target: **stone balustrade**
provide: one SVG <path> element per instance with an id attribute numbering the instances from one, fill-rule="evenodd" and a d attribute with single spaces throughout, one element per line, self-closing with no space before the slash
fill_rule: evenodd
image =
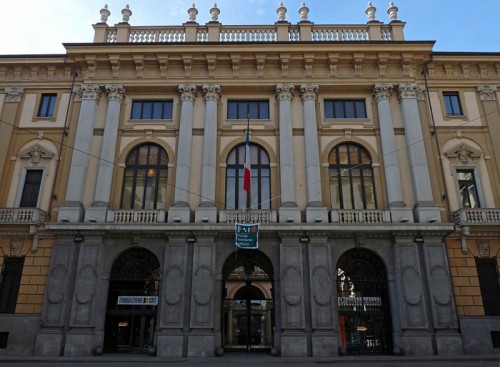
<path id="1" fill-rule="evenodd" d="M 166 210 L 107 210 L 106 222 L 110 223 L 123 224 L 130 224 L 134 223 L 141 224 L 165 223 L 166 215 Z"/>
<path id="2" fill-rule="evenodd" d="M 221 210 L 219 214 L 219 222 L 222 223 L 277 223 L 277 218 L 276 211 L 268 210 Z"/>
<path id="3" fill-rule="evenodd" d="M 0 223 L 5 224 L 41 224 L 45 221 L 45 217 L 46 213 L 40 209 L 36 208 L 4 208 L 0 210 Z"/>
<path id="4" fill-rule="evenodd" d="M 455 224 L 460 226 L 467 225 L 485 225 L 500 224 L 500 209 L 460 209 L 454 213 L 454 220 Z"/>
<path id="5" fill-rule="evenodd" d="M 391 219 L 390 210 L 331 210 L 331 223 L 352 224 L 373 224 L 390 223 Z"/>

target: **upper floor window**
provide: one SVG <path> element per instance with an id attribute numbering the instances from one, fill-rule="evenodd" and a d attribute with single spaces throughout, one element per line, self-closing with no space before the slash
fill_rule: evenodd
<path id="1" fill-rule="evenodd" d="M 446 114 L 448 116 L 462 116 L 463 114 L 460 102 L 459 93 L 457 92 L 443 92 L 444 104 L 445 104 Z"/>
<path id="2" fill-rule="evenodd" d="M 33 208 L 38 206 L 38 202 L 40 191 L 43 175 L 43 169 L 27 169 L 26 172 L 21 198 L 19 203 L 19 207 L 28 207 Z"/>
<path id="3" fill-rule="evenodd" d="M 228 102 L 227 119 L 269 119 L 269 100 L 229 100 Z"/>
<path id="4" fill-rule="evenodd" d="M 357 144 L 347 143 L 336 146 L 329 154 L 329 163 L 330 189 L 332 208 L 337 209 L 375 209 L 376 207 L 373 173 L 371 163 L 371 159 L 367 151 Z"/>
<path id="5" fill-rule="evenodd" d="M 489 258 L 476 258 L 476 264 L 481 294 L 483 302 L 484 312 L 486 316 L 500 316 L 500 287 L 497 260 L 494 256 Z"/>
<path id="6" fill-rule="evenodd" d="M 16 307 L 19 290 L 24 262 L 24 257 L 4 257 L 3 270 L 0 288 L 0 313 L 14 313 Z"/>
<path id="7" fill-rule="evenodd" d="M 172 119 L 173 113 L 173 101 L 169 100 L 145 100 L 141 101 L 133 101 L 132 106 L 131 119 L 144 120 L 165 120 Z"/>
<path id="8" fill-rule="evenodd" d="M 358 118 L 367 118 L 366 109 L 364 100 L 358 100 L 340 99 L 338 100 L 325 100 L 324 104 L 325 112 L 325 118 L 331 118 L 336 119 L 345 118 L 349 118 L 353 119 Z"/>
<path id="9" fill-rule="evenodd" d="M 251 209 L 271 209 L 271 190 L 270 161 L 269 156 L 265 150 L 259 146 L 254 144 L 250 144 L 250 155 L 251 175 L 250 184 L 251 188 L 250 201 L 250 205 Z M 235 148 L 229 153 L 227 161 L 226 178 L 226 209 L 245 209 L 247 206 L 247 192 L 243 189 L 244 177 L 245 144 L 241 144 Z"/>
<path id="10" fill-rule="evenodd" d="M 48 118 L 49 117 L 53 117 L 54 115 L 54 111 L 56 103 L 57 95 L 58 94 L 42 94 L 38 111 L 38 117 Z"/>
<path id="11" fill-rule="evenodd" d="M 480 208 L 480 204 L 479 200 L 477 187 L 475 179 L 474 170 L 472 169 L 457 169 L 457 180 L 460 196 L 460 200 L 462 208 Z"/>
<path id="12" fill-rule="evenodd" d="M 163 209 L 166 207 L 167 191 L 167 177 L 168 157 L 166 151 L 156 144 L 146 144 L 138 147 L 131 152 L 127 158 L 123 186 L 121 204 L 121 208 L 126 209 Z"/>

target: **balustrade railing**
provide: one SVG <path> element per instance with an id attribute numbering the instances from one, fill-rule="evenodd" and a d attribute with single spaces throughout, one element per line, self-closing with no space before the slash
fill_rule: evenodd
<path id="1" fill-rule="evenodd" d="M 130 224 L 135 223 L 140 224 L 163 223 L 165 222 L 165 210 L 108 210 L 107 215 L 106 222 L 110 223 L 123 224 Z"/>
<path id="2" fill-rule="evenodd" d="M 46 213 L 40 209 L 36 208 L 4 208 L 0 210 L 0 223 L 9 224 L 40 224 L 44 222 Z"/>
<path id="3" fill-rule="evenodd" d="M 460 225 L 481 225 L 496 224 L 500 224 L 500 209 L 460 209 L 454 213 L 454 220 L 455 224 Z"/>
<path id="4" fill-rule="evenodd" d="M 222 27 L 220 30 L 220 42 L 273 42 L 277 40 L 276 28 L 272 27 L 261 27 L 257 26 L 245 27 L 239 26 L 241 27 Z"/>
<path id="5" fill-rule="evenodd" d="M 277 219 L 276 212 L 271 210 L 221 210 L 219 214 L 219 222 L 222 223 L 276 223 Z"/>
<path id="6" fill-rule="evenodd" d="M 384 210 L 332 210 L 331 215 L 331 223 L 352 224 L 373 224 L 390 223 L 391 221 L 390 211 Z"/>

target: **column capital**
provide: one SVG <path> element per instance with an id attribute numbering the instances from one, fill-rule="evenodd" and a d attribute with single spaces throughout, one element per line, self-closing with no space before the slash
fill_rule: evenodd
<path id="1" fill-rule="evenodd" d="M 300 87 L 301 97 L 303 101 L 310 100 L 316 101 L 318 92 L 319 88 L 319 84 L 301 84 Z"/>
<path id="2" fill-rule="evenodd" d="M 193 104 L 195 100 L 197 95 L 197 88 L 195 84 L 181 84 L 178 86 L 178 90 L 181 101 L 191 101 Z"/>
<path id="3" fill-rule="evenodd" d="M 425 86 L 419 84 L 410 82 L 411 83 L 400 83 L 398 87 L 398 96 L 400 100 L 405 99 L 418 99 L 422 95 L 425 90 Z"/>
<path id="4" fill-rule="evenodd" d="M 110 84 L 105 86 L 105 92 L 107 93 L 108 99 L 108 100 L 112 100 L 120 102 L 122 101 L 125 95 L 125 89 L 122 85 L 118 84 Z"/>
<path id="5" fill-rule="evenodd" d="M 219 84 L 203 84 L 202 87 L 202 91 L 205 101 L 218 101 L 221 95 L 221 88 Z"/>
<path id="6" fill-rule="evenodd" d="M 391 96 L 393 91 L 393 87 L 394 87 L 392 83 L 375 83 L 372 94 L 375 98 L 376 102 L 378 102 L 381 100 L 386 100 L 390 99 Z"/>
<path id="7" fill-rule="evenodd" d="M 276 96 L 280 101 L 282 100 L 286 100 L 290 101 L 293 99 L 295 86 L 292 84 L 283 84 L 281 83 L 276 85 Z"/>
<path id="8" fill-rule="evenodd" d="M 9 87 L 5 87 L 6 101 L 7 102 L 20 102 L 22 96 L 24 92 L 24 88 L 22 87 L 16 87 L 13 86 Z"/>
<path id="9" fill-rule="evenodd" d="M 478 85 L 477 87 L 477 91 L 479 95 L 481 100 L 484 101 L 490 100 L 492 101 L 496 100 L 497 85 Z"/>
<path id="10" fill-rule="evenodd" d="M 99 85 L 97 84 L 82 84 L 79 89 L 77 93 L 80 96 L 82 100 L 99 100 L 101 93 L 101 89 Z"/>

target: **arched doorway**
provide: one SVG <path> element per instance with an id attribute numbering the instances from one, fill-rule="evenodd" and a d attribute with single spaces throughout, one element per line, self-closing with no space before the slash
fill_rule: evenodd
<path id="1" fill-rule="evenodd" d="M 390 306 L 386 270 L 384 264 L 378 255 L 366 249 L 352 249 L 343 254 L 337 262 L 337 289 L 339 316 L 339 326 L 341 338 L 341 347 L 346 354 L 388 354 L 392 352 L 392 330 L 390 314 Z"/>
<path id="2" fill-rule="evenodd" d="M 104 352 L 111 353 L 148 353 L 153 346 L 158 300 L 159 278 L 160 265 L 155 255 L 145 248 L 132 248 L 121 254 L 116 260 L 111 270 L 106 313 L 104 344 Z"/>
<path id="3" fill-rule="evenodd" d="M 257 250 L 239 250 L 229 256 L 223 267 L 223 286 L 222 345 L 226 351 L 269 351 L 273 346 L 274 316 L 273 287 L 273 270 L 271 262 L 263 253 Z"/>

